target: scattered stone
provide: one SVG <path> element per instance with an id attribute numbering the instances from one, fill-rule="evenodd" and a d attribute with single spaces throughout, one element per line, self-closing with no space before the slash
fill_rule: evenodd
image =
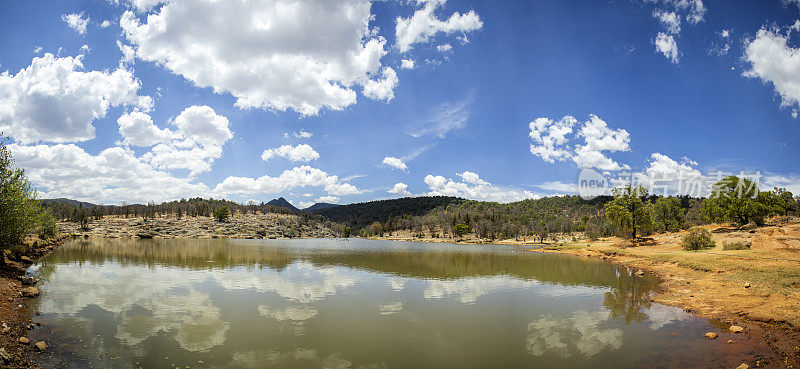
<path id="1" fill-rule="evenodd" d="M 739 326 L 734 325 L 729 328 L 729 330 L 733 333 L 742 333 L 744 330 L 745 329 Z"/>
<path id="2" fill-rule="evenodd" d="M 733 340 L 729 340 L 728 339 L 727 344 L 732 344 L 735 342 Z"/>
<path id="3" fill-rule="evenodd" d="M 10 354 L 4 349 L 6 348 L 0 348 L 0 361 L 2 361 L 2 363 L 9 363 L 11 360 L 12 359 Z"/>
<path id="4" fill-rule="evenodd" d="M 741 364 L 741 365 L 736 368 L 737 369 L 748 369 L 751 367 L 748 364 L 744 363 Z"/>
<path id="5" fill-rule="evenodd" d="M 20 337 L 18 340 L 19 343 L 26 345 L 30 343 L 29 339 L 25 337 Z"/>
<path id="6" fill-rule="evenodd" d="M 39 296 L 40 292 L 37 288 L 33 287 L 26 287 L 21 290 L 22 296 L 27 297 L 35 297 Z"/>
<path id="7" fill-rule="evenodd" d="M 34 344 L 35 348 L 39 351 L 45 351 L 47 348 L 46 342 L 40 341 Z"/>
<path id="8" fill-rule="evenodd" d="M 709 332 L 705 334 L 705 337 L 709 339 L 716 339 L 718 336 L 718 334 L 714 332 Z"/>
<path id="9" fill-rule="evenodd" d="M 752 285 L 748 282 L 747 281 L 744 285 L 744 288 L 750 288 L 751 286 Z"/>

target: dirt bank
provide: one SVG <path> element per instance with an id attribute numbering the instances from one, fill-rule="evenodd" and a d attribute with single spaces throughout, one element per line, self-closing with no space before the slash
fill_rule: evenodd
<path id="1" fill-rule="evenodd" d="M 29 330 L 39 328 L 31 323 L 31 317 L 36 313 L 34 301 L 38 292 L 28 279 L 24 278 L 26 269 L 35 261 L 47 254 L 60 245 L 69 236 L 63 235 L 55 239 L 46 241 L 37 240 L 29 242 L 30 246 L 28 253 L 17 260 L 7 260 L 6 265 L 0 267 L 0 346 L 5 352 L 0 351 L 0 367 L 7 368 L 28 368 L 37 367 L 30 362 L 29 357 L 36 352 L 35 341 L 24 344 L 20 342 L 20 337 L 27 337 Z"/>

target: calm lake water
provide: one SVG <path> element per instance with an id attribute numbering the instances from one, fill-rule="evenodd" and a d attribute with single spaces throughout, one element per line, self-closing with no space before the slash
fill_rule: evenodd
<path id="1" fill-rule="evenodd" d="M 58 367 L 168 368 L 174 366 L 197 368 L 566 368 L 676 367 L 725 365 L 724 341 L 713 342 L 703 339 L 704 332 L 717 328 L 678 309 L 649 302 L 657 280 L 632 276 L 630 270 L 608 263 L 569 256 L 527 252 L 522 247 L 436 244 L 363 240 L 313 240 L 79 240 L 64 245 L 30 269 L 42 279 L 35 321 L 45 324 L 30 333 L 32 338 L 45 340 L 52 348 L 37 357 L 42 365 Z"/>

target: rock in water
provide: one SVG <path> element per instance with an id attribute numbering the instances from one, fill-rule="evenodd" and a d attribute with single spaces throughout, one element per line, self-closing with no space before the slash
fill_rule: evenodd
<path id="1" fill-rule="evenodd" d="M 36 284 L 39 280 L 33 277 L 29 276 L 20 276 L 19 279 L 22 283 L 24 285 L 32 285 Z"/>
<path id="2" fill-rule="evenodd" d="M 40 351 L 44 351 L 47 349 L 47 345 L 42 341 L 40 341 L 35 344 L 35 348 Z"/>
<path id="3" fill-rule="evenodd" d="M 705 334 L 705 337 L 709 339 L 714 339 L 718 337 L 718 334 L 714 332 L 709 332 Z"/>
<path id="4" fill-rule="evenodd" d="M 26 345 L 30 343 L 29 339 L 25 337 L 20 337 L 18 340 L 19 343 L 24 344 Z"/>
<path id="5" fill-rule="evenodd" d="M 40 293 L 38 289 L 34 287 L 26 287 L 21 290 L 22 295 L 25 297 L 35 297 L 39 296 Z"/>
<path id="6" fill-rule="evenodd" d="M 729 330 L 734 333 L 742 333 L 744 330 L 745 329 L 739 326 L 734 325 L 730 327 Z"/>

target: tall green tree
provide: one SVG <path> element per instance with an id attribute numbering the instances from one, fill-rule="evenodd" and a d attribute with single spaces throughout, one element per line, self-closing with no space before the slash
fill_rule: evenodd
<path id="1" fill-rule="evenodd" d="M 681 200 L 671 196 L 669 197 L 660 197 L 652 204 L 653 226 L 655 231 L 674 232 L 683 228 L 685 218 L 683 209 L 681 206 Z"/>
<path id="2" fill-rule="evenodd" d="M 637 235 L 652 228 L 652 216 L 650 207 L 642 199 L 648 196 L 648 192 L 643 186 L 627 187 L 613 190 L 614 198 L 605 205 L 606 216 L 614 225 L 622 235 L 630 235 L 631 239 L 636 239 Z"/>
<path id="3" fill-rule="evenodd" d="M 746 178 L 741 178 L 734 176 L 729 176 L 717 182 L 713 187 L 711 197 L 703 202 L 701 213 L 704 220 L 712 222 L 729 221 L 742 225 L 752 222 L 759 225 L 763 225 L 765 216 L 773 215 L 782 215 L 791 209 L 792 204 L 788 201 L 792 195 L 786 190 L 766 191 L 760 191 L 756 183 Z"/>
<path id="4" fill-rule="evenodd" d="M 14 160 L 6 145 L 6 139 L 0 135 L 0 264 L 5 264 L 5 250 L 22 243 L 26 235 L 35 231 L 41 211 L 41 207 L 36 197 L 36 193 L 25 176 L 23 169 L 14 168 Z"/>

